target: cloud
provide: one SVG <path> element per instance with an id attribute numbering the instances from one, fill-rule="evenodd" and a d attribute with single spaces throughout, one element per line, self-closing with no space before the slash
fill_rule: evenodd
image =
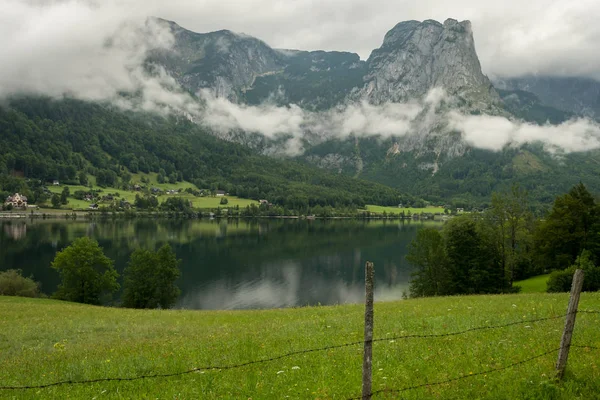
<path id="1" fill-rule="evenodd" d="M 310 112 L 293 105 L 286 107 L 266 103 L 259 106 L 254 106 L 235 104 L 223 98 L 217 98 L 208 91 L 202 91 L 200 95 L 206 107 L 198 120 L 212 129 L 225 133 L 233 130 L 259 133 L 271 139 L 287 138 L 283 151 L 289 155 L 296 155 L 303 152 L 302 140 L 307 134 L 315 134 L 319 140 L 338 138 L 376 136 L 386 138 L 390 137 L 399 138 L 409 136 L 414 140 L 425 140 L 418 137 L 434 130 L 457 131 L 468 144 L 474 147 L 498 152 L 506 146 L 520 146 L 527 143 L 542 143 L 549 152 L 582 152 L 600 148 L 600 125 L 588 119 L 573 119 L 558 125 L 541 125 L 511 120 L 503 116 L 467 115 L 457 111 L 441 111 L 439 107 L 442 101 L 451 102 L 442 89 L 434 88 L 420 102 L 402 103 L 387 103 L 376 106 L 363 102 L 351 104 L 325 112 Z"/>
<path id="2" fill-rule="evenodd" d="M 443 99 L 443 91 L 434 88 L 423 102 L 397 103 L 388 103 L 376 106 L 365 102 L 353 103 L 324 112 L 315 112 L 304 110 L 296 105 L 282 106 L 266 103 L 256 106 L 232 103 L 228 99 L 216 97 L 210 90 L 201 90 L 198 94 L 205 107 L 198 117 L 198 122 L 226 135 L 230 131 L 242 131 L 261 134 L 270 139 L 285 138 L 287 142 L 284 151 L 289 155 L 296 155 L 302 152 L 302 140 L 307 134 L 315 136 L 322 140 L 336 138 L 345 138 L 351 135 L 361 137 L 367 136 L 394 137 L 404 136 L 410 132 L 414 121 L 423 110 L 433 108 Z"/>
<path id="3" fill-rule="evenodd" d="M 170 48 L 174 39 L 170 31 L 153 19 L 134 15 L 132 2 L 119 3 L 111 0 L 101 3 L 81 1 L 63 1 L 45 2 L 37 1 L 5 0 L 0 18 L 0 97 L 23 93 L 48 95 L 54 97 L 70 96 L 89 101 L 112 101 L 123 107 L 130 107 L 151 111 L 159 111 L 170 108 L 194 108 L 193 99 L 189 96 L 178 92 L 179 88 L 174 80 L 157 66 L 151 75 L 144 65 L 148 52 L 155 49 Z M 136 93 L 135 100 L 122 97 L 120 93 Z"/>
<path id="4" fill-rule="evenodd" d="M 511 121 L 503 117 L 478 115 L 480 116 L 469 116 L 452 111 L 449 115 L 449 127 L 462 133 L 465 141 L 475 147 L 495 151 L 501 150 L 506 146 L 518 146 L 528 143 L 543 143 L 548 151 L 582 152 L 600 148 L 600 125 L 587 119 L 573 119 L 558 125 L 538 125 L 516 121 Z"/>

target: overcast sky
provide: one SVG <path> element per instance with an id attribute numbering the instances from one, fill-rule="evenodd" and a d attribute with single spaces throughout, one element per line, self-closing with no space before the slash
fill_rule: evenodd
<path id="1" fill-rule="evenodd" d="M 365 60 L 372 50 L 380 45 L 386 32 L 400 21 L 432 19 L 442 21 L 450 17 L 461 20 L 468 19 L 472 21 L 477 49 L 485 73 L 491 76 L 516 76 L 530 73 L 589 76 L 600 79 L 600 0 L 501 0 L 264 0 L 4 0 L 0 0 L 0 52 L 18 35 L 38 39 L 45 47 L 68 47 L 76 53 L 83 36 L 90 35 L 90 20 L 94 29 L 110 35 L 119 21 L 156 16 L 176 21 L 185 28 L 199 32 L 228 29 L 258 37 L 274 47 L 310 50 L 342 50 L 356 52 Z M 44 40 L 48 30 L 52 31 L 61 28 L 71 33 L 64 43 L 54 43 Z"/>

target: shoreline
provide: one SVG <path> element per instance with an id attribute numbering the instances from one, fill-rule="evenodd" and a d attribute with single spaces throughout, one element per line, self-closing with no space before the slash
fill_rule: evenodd
<path id="1" fill-rule="evenodd" d="M 453 217 L 450 215 L 442 215 L 426 213 L 425 215 L 415 213 L 410 216 L 392 215 L 394 216 L 378 214 L 371 212 L 366 216 L 367 211 L 353 216 L 313 216 L 257 215 L 253 216 L 233 215 L 217 215 L 210 211 L 198 211 L 193 213 L 171 212 L 135 212 L 113 211 L 109 212 L 93 211 L 65 210 L 47 210 L 50 212 L 0 212 L 0 220 L 47 219 L 125 219 L 153 217 L 192 219 L 280 219 L 303 220 L 389 220 L 416 221 L 428 220 L 429 221 L 444 221 Z"/>

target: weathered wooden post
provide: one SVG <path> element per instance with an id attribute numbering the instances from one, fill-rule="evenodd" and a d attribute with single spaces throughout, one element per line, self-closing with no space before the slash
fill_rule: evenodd
<path id="1" fill-rule="evenodd" d="M 562 336 L 556 368 L 557 378 L 562 380 L 566 366 L 570 348 L 572 336 L 576 319 L 577 310 L 583 283 L 584 273 L 582 269 L 577 269 L 574 274 L 566 318 L 564 331 Z"/>
<path id="2" fill-rule="evenodd" d="M 364 342 L 363 370 L 362 373 L 362 400 L 371 400 L 372 384 L 372 353 L 373 335 L 374 315 L 373 310 L 374 294 L 374 264 L 371 262 L 367 262 L 365 266 L 365 286 L 366 290 L 365 309 Z"/>

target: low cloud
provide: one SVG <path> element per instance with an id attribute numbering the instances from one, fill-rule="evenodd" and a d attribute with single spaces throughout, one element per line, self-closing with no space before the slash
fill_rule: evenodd
<path id="1" fill-rule="evenodd" d="M 199 96 L 205 106 L 205 110 L 198 115 L 198 122 L 224 134 L 231 131 L 242 131 L 261 134 L 270 139 L 287 138 L 285 152 L 289 155 L 295 155 L 302 152 L 302 140 L 306 134 L 315 135 L 321 140 L 337 138 L 342 139 L 352 135 L 358 137 L 372 136 L 389 137 L 401 137 L 409 133 L 418 115 L 427 107 L 433 107 L 442 99 L 436 88 L 423 102 L 395 103 L 388 103 L 376 106 L 365 102 L 353 103 L 323 112 L 315 112 L 304 110 L 296 105 L 282 106 L 266 103 L 256 106 L 233 103 L 224 98 L 217 97 L 209 90 L 200 91 Z"/>
<path id="2" fill-rule="evenodd" d="M 541 125 L 510 119 L 502 116 L 468 115 L 457 111 L 443 112 L 438 108 L 442 101 L 451 102 L 442 89 L 434 88 L 420 102 L 400 103 L 388 103 L 376 106 L 366 102 L 354 103 L 325 112 L 306 111 L 295 105 L 279 106 L 267 103 L 257 106 L 235 104 L 225 99 L 216 97 L 208 91 L 202 91 L 200 95 L 207 107 L 199 116 L 200 123 L 208 125 L 211 129 L 225 133 L 234 130 L 258 133 L 272 139 L 288 137 L 285 151 L 289 156 L 302 153 L 302 140 L 308 132 L 322 139 L 377 136 L 382 138 L 412 136 L 437 129 L 460 132 L 464 140 L 474 147 L 498 152 L 507 146 L 519 146 L 529 143 L 542 143 L 549 152 L 582 152 L 600 148 L 600 125 L 592 120 L 582 118 L 570 120 L 558 125 L 545 124 Z"/>
<path id="3" fill-rule="evenodd" d="M 497 116 L 469 116 L 452 111 L 449 115 L 449 127 L 462 133 L 464 140 L 473 147 L 496 151 L 500 151 L 506 146 L 518 146 L 528 143 L 543 143 L 548 151 L 582 152 L 600 148 L 600 125 L 588 119 L 573 119 L 557 125 L 539 125 L 517 121 L 512 121 L 506 118 Z"/>
<path id="4" fill-rule="evenodd" d="M 35 1 L 7 0 L 3 3 L 0 22 L 0 99 L 16 94 L 44 95 L 59 98 L 66 96 L 93 101 L 110 101 L 124 108 L 133 108 L 151 111 L 164 111 L 172 108 L 179 109 L 195 108 L 192 97 L 181 92 L 175 80 L 158 67 L 144 65 L 148 54 L 151 50 L 170 48 L 175 41 L 169 29 L 163 24 L 135 13 L 134 2 L 121 3 L 111 0 L 101 3 L 89 1 L 59 1 L 51 2 Z M 124 98 L 123 93 L 134 94 Z"/>

